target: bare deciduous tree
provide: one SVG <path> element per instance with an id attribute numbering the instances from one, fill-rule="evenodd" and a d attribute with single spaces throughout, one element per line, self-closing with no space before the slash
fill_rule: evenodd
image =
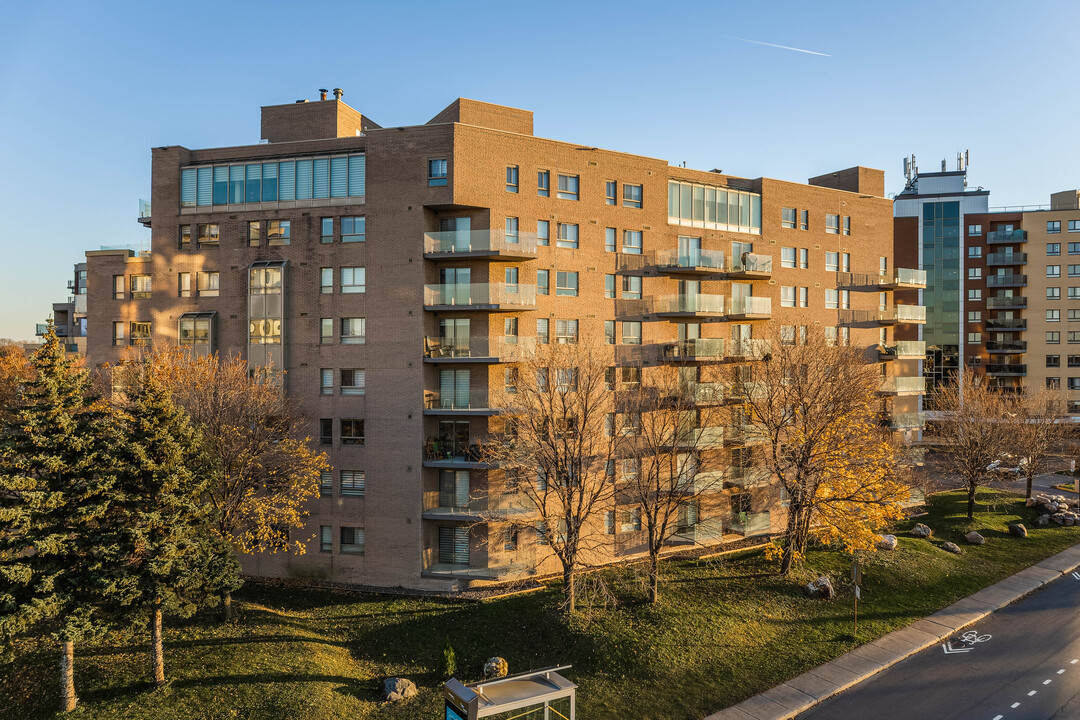
<path id="1" fill-rule="evenodd" d="M 1013 442 L 1015 453 L 1021 460 L 1021 470 L 1026 480 L 1026 497 L 1031 498 L 1034 477 L 1047 471 L 1052 453 L 1063 441 L 1068 428 L 1065 402 L 1059 390 L 1046 388 L 1026 394 L 1021 400 L 1013 404 L 1014 419 Z"/>

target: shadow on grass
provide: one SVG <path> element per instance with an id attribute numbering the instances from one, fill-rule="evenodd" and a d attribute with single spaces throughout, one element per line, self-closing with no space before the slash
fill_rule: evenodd
<path id="1" fill-rule="evenodd" d="M 338 693 L 350 696 L 356 699 L 371 702 L 378 701 L 381 697 L 380 681 L 376 680 L 363 680 L 335 675 L 277 673 L 256 673 L 244 675 L 237 674 L 172 680 L 161 690 L 165 692 L 194 688 L 263 684 L 328 682 L 340 684 L 333 689 Z M 107 700 L 115 701 L 142 695 L 153 688 L 147 680 L 120 685 L 115 685 L 105 688 L 80 692 L 80 699 L 88 703 Z"/>
<path id="2" fill-rule="evenodd" d="M 349 643 L 345 641 L 337 641 L 320 638 L 294 635 L 246 635 L 229 638 L 208 638 L 195 640 L 165 641 L 164 645 L 165 649 L 189 648 L 194 647 L 217 647 L 231 645 L 238 645 L 264 643 L 307 643 L 320 644 L 347 649 Z M 77 657 L 85 657 L 106 656 L 148 652 L 148 642 L 130 645 L 96 648 L 75 652 Z"/>

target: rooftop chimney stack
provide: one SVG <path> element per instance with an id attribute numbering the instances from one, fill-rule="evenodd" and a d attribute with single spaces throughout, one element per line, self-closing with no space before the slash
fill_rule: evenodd
<path id="1" fill-rule="evenodd" d="M 327 98 L 327 94 L 328 90 L 326 89 L 319 89 L 320 96 L 320 100 L 325 101 Z"/>
<path id="2" fill-rule="evenodd" d="M 335 99 L 340 101 L 343 95 L 343 90 L 340 88 L 333 88 L 333 92 Z"/>

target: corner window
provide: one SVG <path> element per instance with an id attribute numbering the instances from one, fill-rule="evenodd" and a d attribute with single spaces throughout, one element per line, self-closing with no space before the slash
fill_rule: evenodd
<path id="1" fill-rule="evenodd" d="M 289 245 L 291 241 L 291 221 L 287 220 L 272 220 L 268 222 L 267 239 L 268 246 L 280 246 Z"/>
<path id="2" fill-rule="evenodd" d="M 446 186 L 448 182 L 447 175 L 447 160 L 444 158 L 428 159 L 428 185 L 431 187 Z"/>
<path id="3" fill-rule="evenodd" d="M 623 188 L 623 206 L 631 208 L 641 208 L 643 197 L 643 186 L 639 184 L 632 184 L 624 183 Z"/>
<path id="4" fill-rule="evenodd" d="M 572 200 L 579 200 L 579 176 L 575 175 L 560 175 L 557 176 L 557 198 Z"/>

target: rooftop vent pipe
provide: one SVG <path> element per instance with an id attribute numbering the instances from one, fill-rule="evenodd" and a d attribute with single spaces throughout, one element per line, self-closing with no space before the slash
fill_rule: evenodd
<path id="1" fill-rule="evenodd" d="M 341 100 L 341 99 L 343 95 L 343 90 L 340 88 L 336 88 L 332 90 L 335 98 L 335 100 Z"/>
<path id="2" fill-rule="evenodd" d="M 320 96 L 320 100 L 326 101 L 327 97 L 327 89 L 319 89 Z"/>

